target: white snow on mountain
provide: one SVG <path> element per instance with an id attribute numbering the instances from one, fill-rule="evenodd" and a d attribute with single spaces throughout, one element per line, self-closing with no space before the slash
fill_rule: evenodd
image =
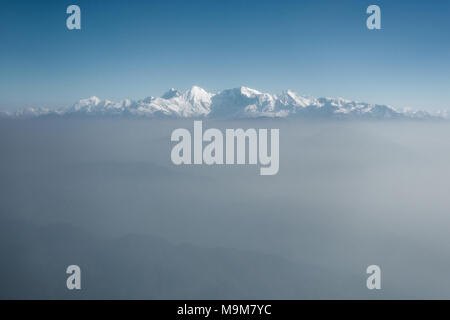
<path id="1" fill-rule="evenodd" d="M 53 110 L 45 108 L 36 109 L 32 108 L 11 112 L 0 112 L 0 118 L 22 118 L 50 116 L 59 117 L 113 117 L 178 118 L 259 118 L 263 117 L 276 118 L 294 117 L 315 118 L 369 118 L 381 119 L 402 118 L 413 119 L 448 118 L 446 111 L 433 114 L 423 111 L 416 111 L 408 109 L 400 111 L 390 106 L 365 103 L 338 98 L 317 98 L 302 96 L 290 90 L 284 91 L 280 94 L 263 93 L 247 87 L 242 87 L 224 90 L 216 94 L 210 93 L 197 86 L 193 87 L 183 92 L 178 91 L 172 88 L 160 97 L 150 97 L 140 100 L 134 100 L 128 99 L 117 102 L 92 97 L 80 100 L 70 107 Z"/>

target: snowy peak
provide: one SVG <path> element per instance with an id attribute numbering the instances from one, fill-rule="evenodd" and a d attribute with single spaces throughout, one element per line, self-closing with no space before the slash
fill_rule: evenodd
<path id="1" fill-rule="evenodd" d="M 78 111 L 84 109 L 89 109 L 96 106 L 100 104 L 101 100 L 97 97 L 96 96 L 92 96 L 92 97 L 86 99 L 82 99 L 80 100 L 72 106 L 72 109 L 76 111 Z"/>
<path id="2" fill-rule="evenodd" d="M 170 117 L 198 117 L 207 115 L 210 110 L 211 100 L 212 94 L 197 86 L 194 86 L 182 93 L 174 89 L 171 89 L 160 98 L 156 98 L 147 104 L 142 104 L 141 111 L 145 112 L 148 116 L 154 113 Z"/>
<path id="3" fill-rule="evenodd" d="M 204 89 L 197 86 L 193 86 L 193 87 L 186 91 L 183 95 L 185 99 L 194 103 L 202 103 L 206 105 L 211 103 L 211 99 L 212 95 L 206 91 Z"/>
<path id="4" fill-rule="evenodd" d="M 298 107 L 306 107 L 312 105 L 317 105 L 317 101 L 314 99 L 301 96 L 294 92 L 290 90 L 287 90 L 282 92 L 283 93 L 278 96 L 279 102 L 283 105 L 288 106 L 292 105 Z"/>
<path id="5" fill-rule="evenodd" d="M 390 106 L 365 103 L 341 98 L 317 98 L 302 96 L 291 90 L 286 90 L 279 94 L 264 93 L 254 89 L 243 86 L 231 89 L 227 89 L 215 94 L 209 92 L 198 86 L 194 86 L 183 92 L 171 88 L 160 97 L 151 96 L 140 100 L 127 99 L 117 102 L 102 100 L 95 96 L 80 100 L 70 107 L 54 110 L 43 108 L 31 108 L 14 112 L 0 112 L 0 118 L 53 116 L 62 117 L 136 117 L 159 118 L 200 118 L 204 117 L 215 118 L 257 118 L 266 117 L 277 118 L 292 117 L 315 118 L 363 118 L 386 119 L 399 118 L 414 119 L 447 118 L 447 112 L 433 114 L 423 111 L 413 111 L 409 109 L 400 111 Z"/>
<path id="6" fill-rule="evenodd" d="M 174 97 L 177 97 L 181 95 L 180 92 L 173 88 L 170 89 L 165 93 L 161 96 L 161 98 L 166 99 L 170 99 Z"/>
<path id="7" fill-rule="evenodd" d="M 251 98 L 249 97 L 254 97 L 258 95 L 261 95 L 262 93 L 254 89 L 249 88 L 244 86 L 241 86 L 239 89 L 242 95 Z"/>

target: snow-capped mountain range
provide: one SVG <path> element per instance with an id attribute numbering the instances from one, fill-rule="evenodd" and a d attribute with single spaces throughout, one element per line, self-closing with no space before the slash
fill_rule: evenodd
<path id="1" fill-rule="evenodd" d="M 338 118 L 373 118 L 377 119 L 400 118 L 420 119 L 429 118 L 447 118 L 446 112 L 440 112 L 433 114 L 424 111 L 398 110 L 390 106 L 353 101 L 340 98 L 317 98 L 302 96 L 290 90 L 285 91 L 280 94 L 263 93 L 247 87 L 242 87 L 224 90 L 216 94 L 210 93 L 197 86 L 193 87 L 183 92 L 171 89 L 160 97 L 150 97 L 140 100 L 132 100 L 128 99 L 118 102 L 114 102 L 93 97 L 80 100 L 70 107 L 53 110 L 45 108 L 36 109 L 32 108 L 11 112 L 0 112 L 0 117 L 22 118 L 33 117 L 131 117 L 158 118 L 256 118 L 267 117 L 276 118 L 295 117 Z"/>

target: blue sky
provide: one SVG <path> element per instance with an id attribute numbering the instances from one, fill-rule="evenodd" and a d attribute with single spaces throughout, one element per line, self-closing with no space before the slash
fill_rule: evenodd
<path id="1" fill-rule="evenodd" d="M 211 92 L 244 85 L 274 94 L 288 88 L 305 95 L 341 97 L 402 107 L 408 106 L 427 110 L 450 109 L 450 1 L 419 1 L 311 0 L 303 1 L 273 0 L 241 1 L 234 0 L 152 1 L 132 0 L 124 1 L 72 0 L 39 1 L 1 0 L 0 23 L 0 110 L 35 106 L 61 107 L 70 105 L 79 99 L 95 95 L 106 99 L 141 98 L 151 95 L 158 96 L 171 87 L 185 89 L 196 84 Z M 66 9 L 71 3 L 81 6 L 82 30 L 72 32 L 66 28 Z M 366 8 L 371 4 L 380 5 L 382 14 L 382 30 L 371 31 L 366 28 Z"/>

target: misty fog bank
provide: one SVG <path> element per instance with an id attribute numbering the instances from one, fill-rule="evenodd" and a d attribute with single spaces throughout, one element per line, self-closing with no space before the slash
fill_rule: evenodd
<path id="1" fill-rule="evenodd" d="M 276 176 L 260 176 L 258 165 L 234 166 L 175 166 L 170 162 L 171 133 L 176 127 L 192 130 L 193 120 L 40 120 L 0 121 L 0 214 L 2 263 L 0 273 L 3 285 L 0 294 L 1 298 L 359 298 L 450 298 L 450 236 L 448 232 L 450 201 L 448 195 L 450 188 L 450 124 L 446 122 L 370 121 L 308 121 L 279 119 L 230 121 L 203 120 L 204 128 L 280 128 L 280 169 Z M 65 287 L 65 266 L 79 263 L 83 273 L 83 290 L 70 293 Z M 375 292 L 365 289 L 366 266 L 378 264 L 382 271 L 382 291 Z"/>

